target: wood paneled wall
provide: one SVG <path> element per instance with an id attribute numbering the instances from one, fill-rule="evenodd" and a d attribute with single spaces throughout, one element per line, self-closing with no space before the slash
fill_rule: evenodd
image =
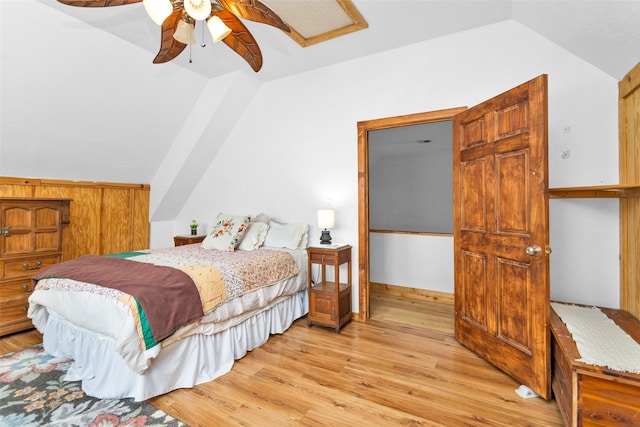
<path id="1" fill-rule="evenodd" d="M 149 247 L 149 206 L 150 186 L 146 184 L 130 184 L 72 181 L 8 177 L 0 177 L 0 196 L 9 197 L 72 198 L 70 209 L 72 222 L 63 230 L 63 259 L 68 260 L 87 254 L 95 254 L 99 255 L 144 249 Z"/>
<path id="2" fill-rule="evenodd" d="M 640 62 L 619 82 L 619 138 L 620 184 L 640 184 Z M 621 308 L 628 311 L 640 320 L 640 196 L 636 195 L 636 197 L 620 198 L 621 277 Z"/>

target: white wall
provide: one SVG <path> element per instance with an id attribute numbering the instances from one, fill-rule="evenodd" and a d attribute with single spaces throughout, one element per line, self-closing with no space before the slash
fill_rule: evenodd
<path id="1" fill-rule="evenodd" d="M 336 211 L 337 228 L 331 232 L 335 240 L 353 244 L 354 311 L 358 311 L 357 121 L 477 104 L 543 73 L 549 74 L 549 128 L 550 186 L 586 185 L 617 182 L 617 81 L 512 20 L 497 24 L 410 46 L 264 84 L 227 139 L 175 221 L 174 233 L 185 233 L 189 221 L 195 219 L 209 227 L 219 210 L 234 213 L 266 213 L 280 220 L 310 223 L 312 239 L 320 236 L 315 226 L 315 210 L 331 198 Z M 552 245 L 561 242 L 563 247 L 553 252 L 551 276 L 552 298 L 582 299 L 589 303 L 616 302 L 618 292 L 617 209 L 573 209 L 573 202 L 554 201 L 552 212 Z M 594 243 L 608 249 L 606 253 L 596 253 L 575 238 L 576 229 L 553 225 L 569 216 L 573 225 L 598 223 L 600 230 Z M 575 260 L 598 267 L 598 277 L 577 274 Z M 438 277 L 452 277 L 449 266 L 434 263 L 433 269 L 443 268 Z M 569 147 L 572 156 L 563 161 L 559 155 Z M 437 285 L 444 291 L 453 291 L 452 283 Z M 569 133 L 562 132 L 565 126 L 572 127 Z M 152 242 L 157 239 L 152 228 Z"/>
<path id="2" fill-rule="evenodd" d="M 551 298 L 555 300 L 596 305 L 605 307 L 620 308 L 619 277 L 619 254 L 618 199 L 552 199 L 550 203 L 550 245 L 553 251 L 550 259 L 551 269 Z"/>
<path id="3" fill-rule="evenodd" d="M 454 280 L 454 247 L 453 236 L 432 236 L 380 233 L 370 233 L 370 281 L 380 283 L 441 292 L 452 293 Z"/>
<path id="4" fill-rule="evenodd" d="M 442 233 L 453 233 L 453 192 L 452 169 L 452 136 L 448 136 L 449 148 L 445 150 L 419 150 L 409 153 L 391 153 L 381 157 L 376 163 L 369 162 L 369 214 L 370 228 L 374 229 Z"/>

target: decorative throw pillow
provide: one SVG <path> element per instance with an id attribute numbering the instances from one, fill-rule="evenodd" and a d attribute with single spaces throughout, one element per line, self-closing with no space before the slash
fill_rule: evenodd
<path id="1" fill-rule="evenodd" d="M 248 227 L 247 231 L 244 236 L 237 248 L 241 250 L 251 250 L 258 249 L 264 243 L 269 227 L 268 225 L 262 222 L 255 222 L 251 221 Z"/>
<path id="2" fill-rule="evenodd" d="M 307 237 L 308 225 L 299 223 L 289 224 L 281 224 L 273 221 L 269 221 L 269 229 L 263 246 L 271 247 L 295 249 L 305 249 L 307 244 Z"/>
<path id="3" fill-rule="evenodd" d="M 206 249 L 212 249 L 234 251 L 243 238 L 249 225 L 250 220 L 250 216 L 239 216 L 220 213 L 216 219 L 216 222 L 211 231 L 205 238 L 202 243 L 202 247 Z"/>

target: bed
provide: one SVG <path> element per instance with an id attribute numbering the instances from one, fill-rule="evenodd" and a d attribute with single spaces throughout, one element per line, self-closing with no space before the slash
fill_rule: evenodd
<path id="1" fill-rule="evenodd" d="M 103 256 L 88 255 L 48 267 L 34 276 L 34 290 L 29 300 L 28 315 L 42 335 L 44 348 L 49 354 L 74 359 L 66 378 L 81 381 L 84 392 L 97 398 L 129 398 L 144 400 L 180 388 L 186 388 L 210 381 L 231 370 L 233 362 L 266 342 L 271 334 L 282 334 L 295 320 L 307 314 L 307 224 L 282 224 L 266 219 L 257 222 L 249 217 L 219 214 L 215 225 L 202 243 Z"/>

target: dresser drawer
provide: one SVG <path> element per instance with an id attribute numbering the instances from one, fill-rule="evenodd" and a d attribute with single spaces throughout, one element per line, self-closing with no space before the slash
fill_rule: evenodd
<path id="1" fill-rule="evenodd" d="M 24 278 L 30 278 L 40 270 L 51 265 L 61 262 L 61 254 L 53 254 L 51 255 L 15 258 L 16 259 L 11 258 L 0 260 L 0 281 Z"/>
<path id="2" fill-rule="evenodd" d="M 31 321 L 27 316 L 28 304 L 28 298 L 29 294 L 25 294 L 24 298 L 6 302 L 2 302 L 2 308 L 0 311 L 0 335 L 3 335 L 34 327 Z"/>
<path id="3" fill-rule="evenodd" d="M 30 278 L 15 281 L 0 283 L 0 301 L 12 300 L 17 298 L 21 298 L 25 296 L 29 296 L 33 290 L 33 286 Z"/>
<path id="4" fill-rule="evenodd" d="M 29 294 L 25 294 L 23 298 L 18 299 L 7 302 L 3 302 L 2 306 L 2 310 L 0 310 L 0 323 L 5 324 L 5 323 L 14 322 L 23 319 L 27 319 L 27 312 L 29 303 L 28 300 Z"/>

